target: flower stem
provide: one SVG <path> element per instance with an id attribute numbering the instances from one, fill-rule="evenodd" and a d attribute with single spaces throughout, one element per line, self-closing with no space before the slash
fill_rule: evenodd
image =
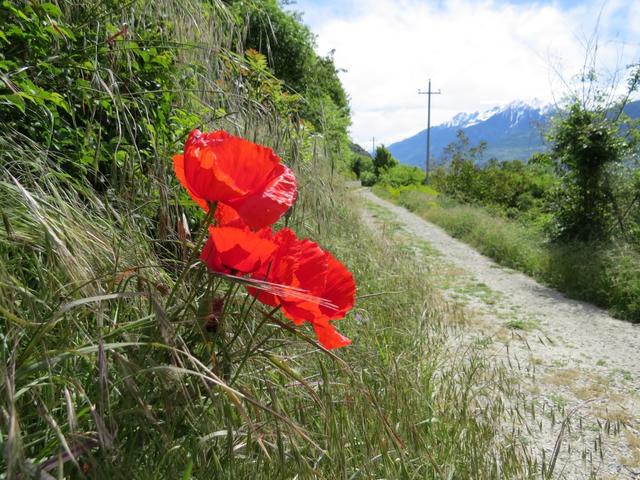
<path id="1" fill-rule="evenodd" d="M 181 272 L 178 278 L 174 284 L 166 303 L 168 307 L 171 303 L 179 287 L 184 280 L 188 271 L 192 266 L 198 256 L 204 240 L 208 231 L 208 228 L 212 221 L 215 213 L 216 204 L 214 203 L 210 205 L 209 210 L 196 240 L 190 256 L 184 268 Z"/>

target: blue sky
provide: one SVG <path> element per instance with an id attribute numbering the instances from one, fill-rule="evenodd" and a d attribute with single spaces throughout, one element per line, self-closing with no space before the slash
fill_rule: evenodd
<path id="1" fill-rule="evenodd" d="M 356 142 L 369 146 L 372 136 L 388 145 L 426 128 L 426 97 L 416 93 L 431 77 L 434 89 L 442 89 L 442 94 L 433 98 L 432 125 L 444 122 L 460 112 L 482 111 L 512 101 L 538 99 L 548 104 L 563 97 L 584 64 L 586 51 L 597 43 L 596 65 L 603 79 L 611 79 L 628 64 L 640 62 L 640 0 L 577 1 L 469 0 L 299 0 L 289 8 L 303 12 L 303 20 L 317 34 L 318 52 L 323 55 L 334 49 L 337 68 L 347 70 L 340 75 L 351 101 L 353 115 L 352 136 Z"/>

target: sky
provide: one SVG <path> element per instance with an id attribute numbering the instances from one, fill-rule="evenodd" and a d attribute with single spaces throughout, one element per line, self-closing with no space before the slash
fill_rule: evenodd
<path id="1" fill-rule="evenodd" d="M 497 0 L 298 0 L 287 8 L 301 12 L 303 21 L 317 36 L 317 52 L 323 56 L 334 50 L 334 60 L 353 109 L 351 133 L 353 140 L 369 150 L 374 136 L 377 144 L 389 144 L 408 137 L 427 127 L 427 95 L 418 95 L 418 89 L 426 90 L 429 77 L 434 91 L 441 90 L 441 94 L 432 96 L 431 126 L 445 122 L 460 112 L 482 111 L 518 100 L 552 103 L 559 101 L 567 94 L 584 65 L 587 52 L 595 53 L 595 66 L 607 85 L 614 84 L 617 75 L 619 89 L 624 86 L 623 68 L 627 65 L 640 62 L 640 0 L 557 0 L 553 1 Z"/>

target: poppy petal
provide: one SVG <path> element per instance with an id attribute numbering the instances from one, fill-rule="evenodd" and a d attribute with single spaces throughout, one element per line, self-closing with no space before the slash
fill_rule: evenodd
<path id="1" fill-rule="evenodd" d="M 283 228 L 272 239 L 277 245 L 277 250 L 268 262 L 251 276 L 255 279 L 262 280 L 281 287 L 279 292 L 275 293 L 248 287 L 248 292 L 262 302 L 271 306 L 281 306 L 284 316 L 297 325 L 307 322 L 312 324 L 320 342 L 326 348 L 336 348 L 350 344 L 350 340 L 338 333 L 329 320 L 342 318 L 353 306 L 355 297 L 355 283 L 351 274 L 342 263 L 337 260 L 329 253 L 321 249 L 318 244 L 307 239 L 300 240 L 291 229 Z M 287 290 L 287 286 L 296 291 Z M 298 292 L 306 294 L 300 296 Z"/>
<path id="2" fill-rule="evenodd" d="M 320 344 L 327 349 L 334 349 L 350 345 L 353 342 L 348 338 L 342 335 L 328 322 L 319 322 L 312 325 Z"/>
<path id="3" fill-rule="evenodd" d="M 344 265 L 333 257 L 330 253 L 326 252 L 328 265 L 325 288 L 321 296 L 330 302 L 333 306 L 319 305 L 320 311 L 330 319 L 336 319 L 343 318 L 348 311 L 353 307 L 355 299 L 355 282 L 351 273 Z"/>
<path id="4" fill-rule="evenodd" d="M 255 144 L 244 139 L 230 135 L 223 131 L 204 133 L 194 129 L 190 134 L 185 145 L 185 178 L 191 189 L 199 196 L 209 201 L 230 201 L 263 190 L 273 176 L 272 172 L 280 163 L 280 159 L 270 148 Z"/>
<path id="5" fill-rule="evenodd" d="M 292 170 L 282 164 L 275 168 L 277 175 L 268 183 L 264 189 L 258 191 L 253 194 L 230 201 L 229 204 L 233 206 L 242 218 L 251 228 L 261 228 L 267 225 L 272 225 L 294 204 L 297 197 L 297 186 L 295 176 Z"/>
<path id="6" fill-rule="evenodd" d="M 282 311 L 285 316 L 297 325 L 302 325 L 305 321 L 308 322 L 313 323 L 316 318 L 320 315 L 318 303 L 310 301 L 300 301 L 298 302 L 289 300 L 291 301 L 282 302 Z"/>
<path id="7" fill-rule="evenodd" d="M 297 238 L 292 230 L 285 228 L 276 233 L 272 240 L 277 245 L 277 249 L 270 261 L 262 265 L 260 269 L 251 276 L 255 279 L 272 283 L 284 286 L 294 286 L 294 272 L 298 261 L 297 256 L 296 242 Z M 247 288 L 249 294 L 257 297 L 259 301 L 271 306 L 275 306 L 281 304 L 281 299 L 266 291 L 250 288 Z"/>
<path id="8" fill-rule="evenodd" d="M 247 226 L 243 220 L 240 217 L 237 211 L 233 208 L 223 203 L 218 203 L 216 209 L 214 217 L 217 226 L 226 226 L 240 228 L 246 228 Z"/>
<path id="9" fill-rule="evenodd" d="M 262 264 L 268 262 L 278 246 L 270 239 L 264 238 L 264 235 L 247 230 L 233 227 L 216 227 L 209 227 L 210 236 L 200 257 L 212 270 L 226 273 L 237 272 L 245 274 L 255 272 Z"/>
<path id="10" fill-rule="evenodd" d="M 180 154 L 173 155 L 174 172 L 180 184 L 186 189 L 188 193 L 195 202 L 208 213 L 209 208 L 207 202 L 204 198 L 199 197 L 190 189 L 186 179 L 184 168 L 184 155 Z"/>

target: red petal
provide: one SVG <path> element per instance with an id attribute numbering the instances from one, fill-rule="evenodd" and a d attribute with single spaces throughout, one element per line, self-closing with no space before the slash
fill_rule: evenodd
<path id="1" fill-rule="evenodd" d="M 294 301 L 282 302 L 282 311 L 285 316 L 299 326 L 306 321 L 312 323 L 317 318 L 322 316 L 319 310 L 318 302 L 301 301 L 297 302 Z"/>
<path id="2" fill-rule="evenodd" d="M 322 304 L 318 301 L 297 299 L 290 296 L 283 299 L 282 306 L 285 316 L 298 324 L 306 321 L 314 323 L 343 318 L 353 306 L 355 298 L 355 283 L 350 272 L 328 252 L 321 251 L 324 262 L 324 268 L 304 268 L 305 266 L 318 267 L 317 262 L 306 265 L 300 263 L 295 273 L 296 277 L 300 279 L 299 287 L 305 289 L 312 295 L 330 303 L 331 305 Z M 317 247 L 315 243 L 305 240 L 304 243 Z"/>
<path id="3" fill-rule="evenodd" d="M 232 136 L 223 131 L 204 133 L 194 129 L 190 134 L 185 146 L 185 176 L 192 190 L 199 196 L 209 201 L 227 201 L 237 199 L 264 189 L 272 176 L 272 172 L 279 164 L 280 160 L 270 148 L 258 145 L 238 137 Z"/>
<path id="4" fill-rule="evenodd" d="M 180 183 L 187 191 L 193 200 L 202 208 L 206 211 L 210 210 L 206 200 L 194 194 L 194 193 L 187 182 L 184 169 L 184 155 L 180 154 L 177 154 L 173 156 L 174 171 L 176 176 Z"/>
<path id="5" fill-rule="evenodd" d="M 277 175 L 269 181 L 265 188 L 254 193 L 228 202 L 234 207 L 245 222 L 252 228 L 260 228 L 275 223 L 294 203 L 297 197 L 297 184 L 293 171 L 283 165 L 278 165 L 274 171 Z"/>
<path id="6" fill-rule="evenodd" d="M 328 268 L 326 280 L 326 286 L 321 295 L 324 299 L 328 300 L 334 307 L 320 305 L 320 311 L 330 319 L 336 319 L 343 318 L 346 313 L 353 307 L 355 299 L 355 282 L 351 273 L 344 265 L 327 252 Z"/>
<path id="7" fill-rule="evenodd" d="M 315 243 L 307 239 L 303 240 L 298 239 L 292 230 L 284 228 L 275 235 L 274 240 L 279 246 L 268 265 L 264 263 L 262 268 L 254 274 L 253 278 L 265 280 L 283 287 L 297 288 L 307 295 L 316 298 L 304 298 L 294 293 L 280 292 L 275 294 L 249 288 L 248 292 L 262 302 L 272 306 L 281 305 L 283 314 L 297 325 L 306 321 L 312 323 L 322 345 L 328 348 L 336 348 L 350 344 L 350 340 L 338 333 L 329 322 L 330 319 L 342 318 L 353 305 L 355 296 L 355 283 L 350 272 L 329 253 L 324 251 Z M 331 306 L 323 304 L 322 300 L 329 302 Z"/>
<path id="8" fill-rule="evenodd" d="M 209 228 L 210 236 L 200 258 L 213 270 L 228 273 L 232 271 L 243 273 L 252 273 L 258 269 L 271 258 L 277 247 L 273 241 L 259 234 L 248 230 L 231 227 L 213 227 Z"/>
<path id="9" fill-rule="evenodd" d="M 215 247 L 215 245 L 211 237 L 209 237 L 203 248 L 199 258 L 207 265 L 210 270 L 218 272 L 227 273 L 232 273 L 231 269 L 224 266 L 221 262 L 221 258 Z"/>
<path id="10" fill-rule="evenodd" d="M 277 249 L 270 262 L 262 265 L 262 268 L 252 275 L 252 278 L 276 284 L 280 286 L 289 287 L 294 286 L 294 273 L 297 263 L 297 252 L 298 254 L 297 238 L 294 232 L 286 227 L 275 234 L 273 241 L 277 244 Z M 281 299 L 266 291 L 252 288 L 248 288 L 248 293 L 257 297 L 259 301 L 271 306 L 275 306 L 281 303 Z"/>
<path id="11" fill-rule="evenodd" d="M 242 220 L 235 209 L 227 205 L 222 203 L 218 203 L 216 208 L 215 215 L 215 221 L 217 226 L 229 226 L 239 228 L 246 228 L 247 226 Z"/>
<path id="12" fill-rule="evenodd" d="M 313 327 L 320 344 L 327 349 L 334 349 L 350 345 L 352 343 L 350 339 L 342 335 L 328 322 L 313 323 Z"/>
<path id="13" fill-rule="evenodd" d="M 291 287 L 302 291 L 306 295 L 317 296 L 321 294 L 324 288 L 327 268 L 327 259 L 324 253 L 316 243 L 306 240 L 299 240 L 291 229 L 284 228 L 274 236 L 274 240 L 278 245 L 278 250 L 274 255 L 271 262 L 253 275 L 254 279 L 263 280 L 285 287 Z M 271 305 L 282 303 L 286 314 L 288 304 L 293 303 L 292 311 L 303 309 L 310 309 L 314 311 L 313 316 L 303 315 L 302 319 L 309 319 L 318 314 L 317 301 L 311 301 L 309 307 L 301 304 L 307 301 L 302 299 L 295 293 L 287 294 L 286 292 L 280 293 L 278 302 L 268 297 L 273 294 L 262 291 L 254 291 L 250 289 L 249 293 L 258 297 L 259 300 Z M 299 323 L 293 314 L 289 318 Z"/>

